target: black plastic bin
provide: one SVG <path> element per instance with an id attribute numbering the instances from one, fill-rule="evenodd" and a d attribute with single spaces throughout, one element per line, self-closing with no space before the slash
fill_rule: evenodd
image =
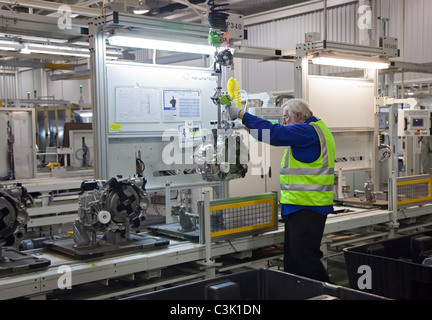
<path id="1" fill-rule="evenodd" d="M 384 300 L 386 298 L 342 287 L 297 276 L 287 273 L 270 269 L 252 269 L 249 270 L 178 286 L 149 293 L 142 294 L 127 298 L 126 300 L 309 300 Z"/>
<path id="2" fill-rule="evenodd" d="M 429 265 L 432 258 L 432 231 L 427 231 L 397 238 L 349 248 L 344 250 L 344 255 L 346 263 L 350 286 L 351 288 L 365 292 L 400 300 L 432 300 L 432 266 Z M 367 272 L 369 274 L 370 288 L 363 288 L 364 286 Z M 362 266 L 367 266 L 369 271 L 365 271 L 364 267 L 359 269 Z"/>

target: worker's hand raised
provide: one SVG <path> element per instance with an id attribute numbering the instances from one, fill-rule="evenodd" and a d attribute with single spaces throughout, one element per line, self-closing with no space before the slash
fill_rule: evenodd
<path id="1" fill-rule="evenodd" d="M 232 106 L 227 107 L 227 109 L 229 113 L 231 119 L 234 120 L 238 118 L 239 116 L 239 114 L 242 109 L 234 105 L 230 105 Z"/>

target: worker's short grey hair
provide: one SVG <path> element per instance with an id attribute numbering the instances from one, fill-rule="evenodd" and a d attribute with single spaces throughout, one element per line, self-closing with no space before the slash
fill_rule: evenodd
<path id="1" fill-rule="evenodd" d="M 306 121 L 308 119 L 313 116 L 313 112 L 311 111 L 309 107 L 309 103 L 305 100 L 301 99 L 292 99 L 283 104 L 283 113 L 285 114 L 288 112 L 289 115 L 292 116 L 297 113 L 301 113 L 302 117 L 302 119 Z"/>

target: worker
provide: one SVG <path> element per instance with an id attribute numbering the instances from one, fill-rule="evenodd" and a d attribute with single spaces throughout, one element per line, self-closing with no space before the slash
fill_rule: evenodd
<path id="1" fill-rule="evenodd" d="M 233 119 L 239 118 L 250 133 L 255 132 L 254 137 L 260 141 L 276 146 L 284 146 L 288 147 L 282 159 L 280 176 L 281 186 L 281 216 L 285 223 L 284 248 L 284 271 L 290 273 L 321 281 L 330 282 L 329 276 L 321 260 L 323 256 L 321 245 L 327 215 L 334 211 L 333 206 L 335 144 L 332 134 L 323 121 L 313 116 L 307 101 L 299 99 L 293 99 L 283 103 L 283 125 L 275 124 L 255 116 L 233 105 L 228 107 L 229 116 Z M 267 130 L 267 134 L 262 134 Z"/>

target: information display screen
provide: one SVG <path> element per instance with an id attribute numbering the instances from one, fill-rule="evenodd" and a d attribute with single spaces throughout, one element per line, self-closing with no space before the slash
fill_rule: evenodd
<path id="1" fill-rule="evenodd" d="M 412 127 L 424 127 L 424 118 L 413 118 L 412 121 Z"/>

